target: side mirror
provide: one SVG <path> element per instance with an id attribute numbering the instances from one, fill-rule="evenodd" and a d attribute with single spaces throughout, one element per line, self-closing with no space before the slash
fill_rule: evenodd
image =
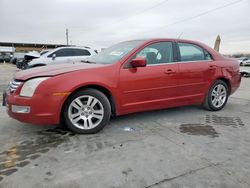
<path id="1" fill-rule="evenodd" d="M 145 59 L 141 57 L 137 57 L 131 61 L 131 63 L 132 67 L 136 68 L 137 67 L 145 67 L 146 65 L 146 59 Z"/>
<path id="2" fill-rule="evenodd" d="M 56 54 L 53 54 L 52 56 L 52 60 L 54 60 L 56 58 Z"/>

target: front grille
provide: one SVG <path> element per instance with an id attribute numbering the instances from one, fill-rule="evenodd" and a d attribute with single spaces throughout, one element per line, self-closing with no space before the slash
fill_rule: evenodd
<path id="1" fill-rule="evenodd" d="M 10 82 L 8 86 L 8 89 L 7 90 L 11 93 L 13 93 L 22 83 L 22 81 L 14 80 Z"/>

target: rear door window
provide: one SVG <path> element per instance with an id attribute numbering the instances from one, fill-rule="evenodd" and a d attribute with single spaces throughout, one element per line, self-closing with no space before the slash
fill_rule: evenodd
<path id="1" fill-rule="evenodd" d="M 84 49 L 74 49 L 74 56 L 90 56 L 91 55 L 89 51 Z"/>
<path id="2" fill-rule="evenodd" d="M 198 61 L 207 60 L 211 60 L 211 55 L 203 49 L 200 47 L 194 44 L 186 43 L 178 43 L 180 54 L 180 61 Z"/>
<path id="3" fill-rule="evenodd" d="M 52 57 L 54 53 L 56 56 L 57 57 L 61 57 L 74 56 L 74 51 L 71 49 L 67 49 L 69 48 L 65 49 L 60 49 L 56 51 L 47 57 Z"/>

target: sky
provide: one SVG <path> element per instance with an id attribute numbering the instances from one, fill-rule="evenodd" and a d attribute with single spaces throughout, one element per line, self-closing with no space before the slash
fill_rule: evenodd
<path id="1" fill-rule="evenodd" d="M 156 38 L 181 38 L 199 41 L 207 44 L 212 47 L 218 33 L 221 38 L 221 52 L 226 54 L 242 52 L 245 53 L 250 53 L 250 0 L 146 0 L 78 0 L 0 0 L 0 42 L 7 42 L 66 44 L 66 27 L 69 31 L 69 43 L 73 45 L 89 46 L 95 49 L 105 48 L 119 42 L 135 39 Z"/>

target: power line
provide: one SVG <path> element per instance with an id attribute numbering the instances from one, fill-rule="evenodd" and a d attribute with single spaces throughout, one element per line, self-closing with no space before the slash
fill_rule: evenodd
<path id="1" fill-rule="evenodd" d="M 144 14 L 144 13 L 153 9 L 160 6 L 161 5 L 167 2 L 168 1 L 170 0 L 165 0 L 163 1 L 159 2 L 161 3 L 156 4 L 153 6 L 145 9 L 137 13 L 132 15 L 133 16 L 127 16 L 129 17 L 119 20 L 116 21 L 122 21 L 127 20 L 135 16 L 142 14 Z"/>
<path id="2" fill-rule="evenodd" d="M 129 19 L 138 15 L 143 14 L 146 12 L 156 8 L 163 4 L 164 4 L 170 0 L 164 0 L 148 8 L 144 9 L 141 11 L 129 16 L 125 17 L 126 18 L 116 19 L 115 22 L 117 22 L 119 24 L 122 22 L 120 21 L 124 21 Z M 71 29 L 83 29 L 79 27 L 75 28 L 77 27 L 75 27 L 71 27 Z M 99 27 L 103 26 L 107 26 L 107 24 L 103 24 L 99 25 Z M 96 29 L 86 29 L 88 30 L 84 30 L 84 31 L 88 31 L 90 30 L 92 31 Z M 114 25 L 110 26 L 112 27 L 108 27 L 110 28 L 114 27 Z M 95 28 L 97 29 L 99 28 Z"/>
<path id="3" fill-rule="evenodd" d="M 180 20 L 169 24 L 165 25 L 161 27 L 158 27 L 157 29 L 170 27 L 171 26 L 181 23 L 191 20 L 192 20 L 199 17 L 203 16 L 215 11 L 228 7 L 241 2 L 245 0 L 238 0 L 227 4 L 225 4 L 223 5 L 209 10 L 198 14 L 191 17 Z M 149 31 L 155 30 L 155 28 L 150 30 Z"/>
<path id="4" fill-rule="evenodd" d="M 167 28 L 171 26 L 175 25 L 192 20 L 203 16 L 208 14 L 212 12 L 214 12 L 227 7 L 237 4 L 245 0 L 237 0 L 232 2 L 231 2 L 214 8 L 203 12 L 187 18 L 180 20 L 177 21 L 163 26 L 151 29 L 144 32 L 149 32 L 153 30 L 164 28 Z M 156 4 L 153 6 L 143 10 L 133 15 L 127 17 L 123 19 L 117 20 L 116 21 L 120 23 L 122 21 L 130 19 L 130 18 L 140 14 L 142 14 L 147 11 L 149 11 L 165 3 L 170 0 L 165 0 L 161 2 L 157 4 Z M 95 29 L 91 29 L 91 31 L 95 30 Z M 135 35 L 131 35 L 129 36 L 133 36 Z M 106 24 L 105 26 L 107 26 Z M 114 27 L 113 25 L 112 27 Z M 95 28 L 97 29 L 99 28 Z"/>

